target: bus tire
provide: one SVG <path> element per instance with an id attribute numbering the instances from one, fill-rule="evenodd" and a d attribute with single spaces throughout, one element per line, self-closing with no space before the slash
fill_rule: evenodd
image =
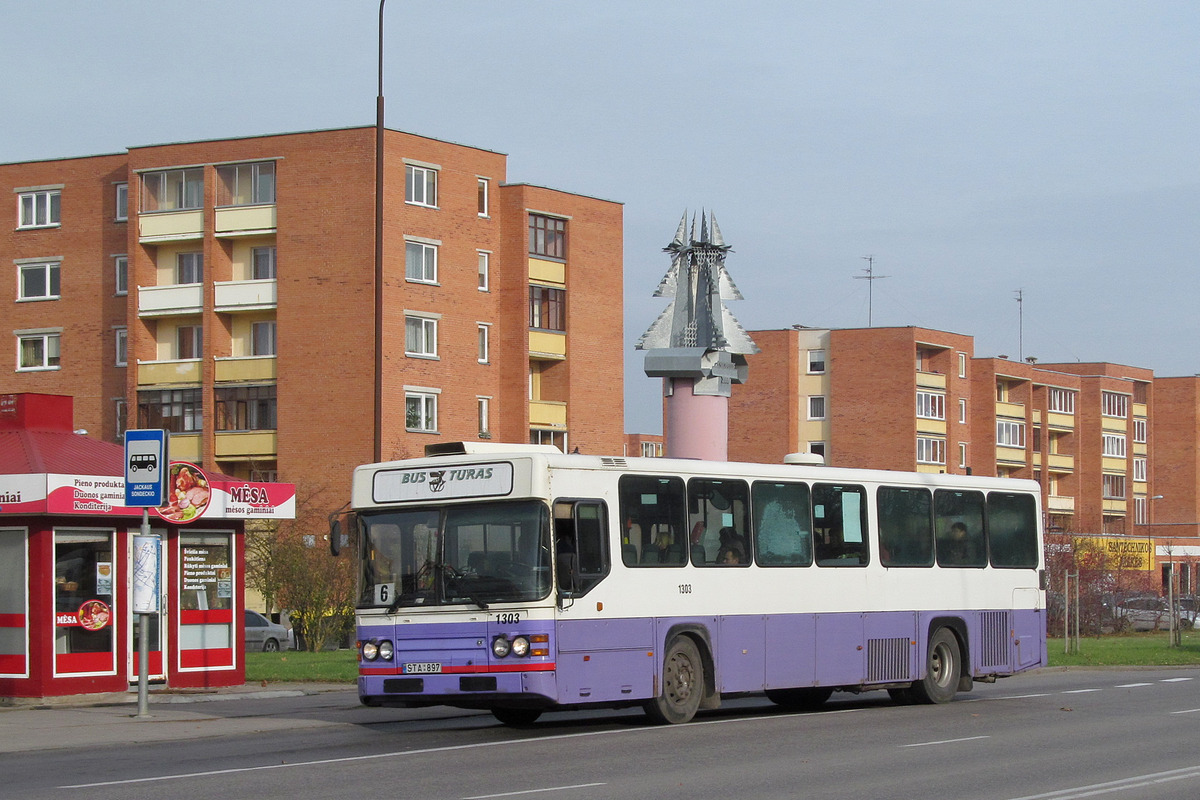
<path id="1" fill-rule="evenodd" d="M 491 712 L 498 721 L 507 726 L 518 728 L 532 725 L 542 715 L 542 710 L 535 708 L 501 708 L 491 708 Z"/>
<path id="2" fill-rule="evenodd" d="M 913 683 L 912 690 L 913 699 L 920 703 L 937 704 L 950 702 L 956 694 L 961 675 L 962 666 L 961 651 L 956 637 L 948 628 L 939 628 L 932 636 L 928 647 L 925 675 L 923 679 Z"/>
<path id="3" fill-rule="evenodd" d="M 809 687 L 805 688 L 767 690 L 765 694 L 768 700 L 788 710 L 803 711 L 810 711 L 818 709 L 831 697 L 833 689 L 825 687 Z"/>
<path id="4" fill-rule="evenodd" d="M 681 724 L 690 721 L 697 712 L 704 693 L 704 669 L 700 654 L 694 642 L 686 636 L 678 636 L 668 645 L 662 668 L 661 689 L 659 696 L 644 703 L 644 710 L 653 721 L 663 724 Z"/>
<path id="5" fill-rule="evenodd" d="M 906 705 L 914 703 L 913 691 L 911 687 L 907 688 L 891 688 L 887 690 L 891 699 L 898 705 Z"/>

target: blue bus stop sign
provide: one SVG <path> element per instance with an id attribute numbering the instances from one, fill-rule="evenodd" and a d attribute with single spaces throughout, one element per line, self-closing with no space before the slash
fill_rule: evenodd
<path id="1" fill-rule="evenodd" d="M 127 430 L 125 434 L 125 506 L 130 507 L 158 507 L 163 505 L 165 481 L 168 470 L 167 455 L 167 435 L 165 430 Z"/>

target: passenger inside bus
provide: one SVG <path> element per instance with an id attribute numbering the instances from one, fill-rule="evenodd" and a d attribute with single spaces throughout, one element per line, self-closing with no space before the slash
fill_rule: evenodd
<path id="1" fill-rule="evenodd" d="M 745 538 L 732 527 L 724 527 L 719 531 L 720 543 L 720 548 L 717 555 L 717 563 L 723 565 L 734 565 L 747 563 Z"/>

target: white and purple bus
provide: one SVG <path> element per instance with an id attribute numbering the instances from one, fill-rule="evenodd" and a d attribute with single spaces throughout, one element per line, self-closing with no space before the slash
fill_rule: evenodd
<path id="1" fill-rule="evenodd" d="M 431 447 L 425 458 L 361 466 L 354 473 L 351 509 L 358 571 L 359 699 L 368 706 L 450 706 L 490 710 L 502 723 L 524 726 L 549 709 L 640 706 L 659 722 L 681 723 L 731 697 L 758 693 L 788 708 L 813 708 L 838 691 L 886 690 L 899 702 L 944 703 L 979 682 L 1046 665 L 1044 572 L 1039 487 L 1034 481 L 836 468 L 813 464 L 813 457 L 791 457 L 780 465 L 564 454 L 552 446 L 456 443 Z"/>

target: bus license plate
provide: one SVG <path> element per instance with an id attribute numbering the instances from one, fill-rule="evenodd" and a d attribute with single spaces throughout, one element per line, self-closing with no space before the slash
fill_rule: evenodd
<path id="1" fill-rule="evenodd" d="M 403 665 L 402 672 L 405 674 L 432 674 L 441 673 L 442 669 L 442 664 L 433 662 L 419 662 L 415 663 L 407 663 Z"/>

